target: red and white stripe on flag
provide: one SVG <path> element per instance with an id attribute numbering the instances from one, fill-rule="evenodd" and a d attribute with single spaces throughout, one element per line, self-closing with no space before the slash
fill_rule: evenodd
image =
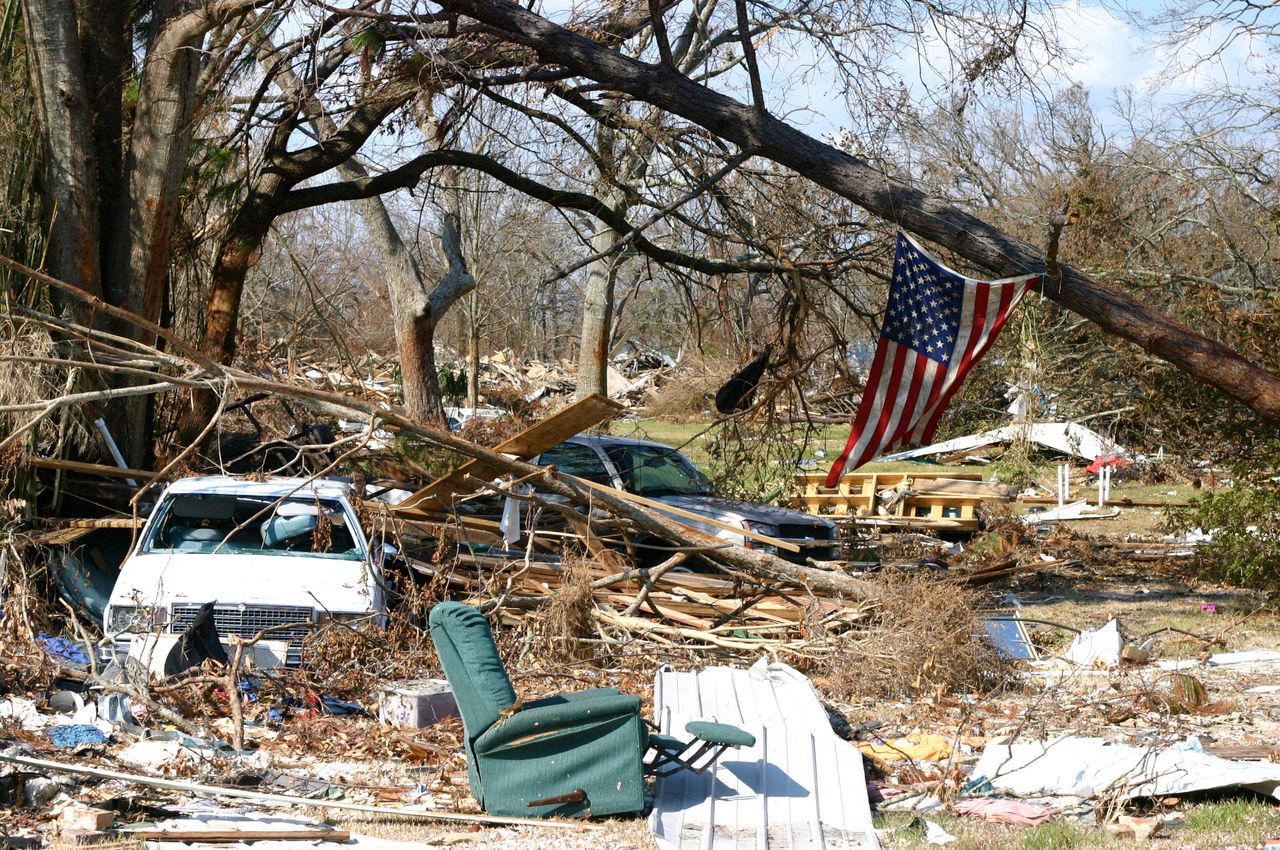
<path id="1" fill-rule="evenodd" d="M 988 282 L 969 279 L 941 265 L 905 234 L 899 234 L 888 309 L 848 443 L 828 474 L 826 487 L 835 487 L 841 475 L 901 446 L 932 441 L 942 416 L 972 366 L 991 348 L 1013 309 L 1040 275 L 1036 274 Z"/>

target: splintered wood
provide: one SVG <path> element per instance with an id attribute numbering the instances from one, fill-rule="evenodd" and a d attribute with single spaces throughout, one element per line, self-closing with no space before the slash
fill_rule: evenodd
<path id="1" fill-rule="evenodd" d="M 569 579 L 590 581 L 595 607 L 591 615 L 604 635 L 625 634 L 664 643 L 752 651 L 802 648 L 814 637 L 842 631 L 863 619 L 870 609 L 869 604 L 816 596 L 801 588 L 779 584 L 764 584 L 748 577 L 738 578 L 719 573 L 689 571 L 684 553 L 677 553 L 661 565 L 650 568 L 623 567 L 591 559 L 567 564 L 535 554 L 524 560 L 513 553 L 460 555 L 452 565 L 410 561 L 412 567 L 422 575 L 448 584 L 450 597 L 493 609 L 503 621 L 513 625 L 546 605 Z"/>
<path id="2" fill-rule="evenodd" d="M 540 421 L 493 448 L 495 452 L 524 460 L 534 457 L 583 431 L 610 419 L 623 409 L 623 405 L 597 394 L 593 394 Z M 470 460 L 410 496 L 395 509 L 399 512 L 406 513 L 434 511 L 447 508 L 454 493 L 466 487 L 470 479 L 488 479 L 500 473 L 478 460 Z"/>

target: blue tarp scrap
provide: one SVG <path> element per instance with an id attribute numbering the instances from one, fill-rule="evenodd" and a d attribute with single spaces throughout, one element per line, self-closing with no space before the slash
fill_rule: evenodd
<path id="1" fill-rule="evenodd" d="M 45 650 L 50 656 L 75 666 L 88 666 L 90 661 L 88 654 L 84 651 L 83 644 L 66 638 L 51 636 L 41 631 L 37 636 L 38 641 L 44 646 Z"/>
<path id="2" fill-rule="evenodd" d="M 104 744 L 108 742 L 108 736 L 95 726 L 89 725 L 65 725 L 53 727 L 47 730 L 48 736 L 56 748 L 64 750 L 74 749 L 85 746 L 91 746 Z"/>
<path id="3" fill-rule="evenodd" d="M 337 716 L 352 715 L 367 717 L 371 716 L 362 706 L 356 703 L 342 700 L 329 695 L 321 695 L 320 702 L 324 713 Z"/>

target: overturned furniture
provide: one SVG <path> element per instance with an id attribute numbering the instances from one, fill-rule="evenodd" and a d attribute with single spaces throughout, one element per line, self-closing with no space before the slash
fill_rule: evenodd
<path id="1" fill-rule="evenodd" d="M 724 724 L 691 722 L 684 728 L 695 740 L 685 741 L 670 735 L 651 735 L 641 715 L 641 699 L 610 688 L 598 688 L 527 702 L 518 699 L 504 668 L 485 617 L 477 609 L 453 601 L 436 605 L 429 616 L 432 639 L 465 724 L 464 744 L 473 795 L 489 814 L 508 816 L 561 816 L 633 813 L 643 810 L 645 772 L 669 773 L 683 766 L 704 771 L 725 748 L 754 745 L 754 736 Z"/>
<path id="2" fill-rule="evenodd" d="M 837 520 L 847 519 L 869 524 L 904 527 L 926 527 L 946 530 L 975 531 L 979 526 L 977 509 L 985 503 L 1009 501 L 1016 491 L 1014 487 L 985 481 L 980 473 L 899 473 L 849 473 L 842 476 L 835 487 L 827 488 L 823 474 L 802 474 L 796 476 L 796 492 L 792 504 L 796 509 Z"/>

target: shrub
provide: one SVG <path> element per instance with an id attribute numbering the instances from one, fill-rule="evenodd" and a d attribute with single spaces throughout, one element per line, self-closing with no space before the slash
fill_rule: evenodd
<path id="1" fill-rule="evenodd" d="M 1249 482 L 1239 481 L 1229 489 L 1205 493 L 1192 507 L 1167 509 L 1165 528 L 1176 535 L 1198 528 L 1212 533 L 1212 541 L 1202 547 L 1203 565 L 1212 577 L 1243 585 L 1280 587 L 1280 488 L 1271 480 Z"/>

